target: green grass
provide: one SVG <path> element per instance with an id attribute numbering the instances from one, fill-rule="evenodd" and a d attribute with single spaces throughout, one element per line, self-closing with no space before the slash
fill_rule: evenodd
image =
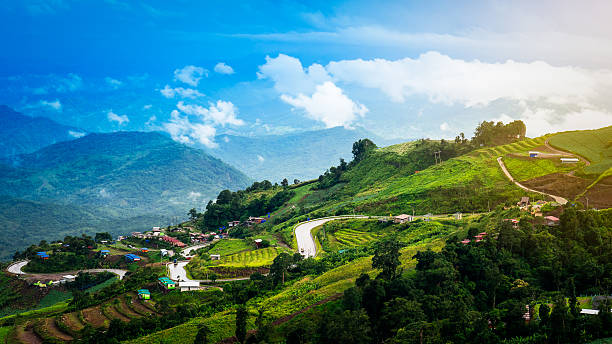
<path id="1" fill-rule="evenodd" d="M 223 257 L 229 255 L 238 253 L 242 251 L 253 249 L 253 245 L 246 242 L 246 240 L 238 239 L 224 239 L 219 241 L 210 247 L 207 254 L 211 255 L 212 254 L 218 254 Z"/>
<path id="2" fill-rule="evenodd" d="M 118 277 L 113 277 L 103 282 L 96 285 L 85 290 L 85 292 L 92 293 L 94 293 L 112 284 L 117 281 L 118 281 Z"/>
<path id="3" fill-rule="evenodd" d="M 9 334 L 12 329 L 12 327 L 4 326 L 6 327 L 0 327 L 0 342 L 6 342 L 8 334 Z"/>
<path id="4" fill-rule="evenodd" d="M 36 308 L 43 308 L 50 307 L 61 302 L 69 300 L 72 296 L 72 292 L 63 291 L 59 291 L 53 288 L 46 296 L 42 298 Z"/>
<path id="5" fill-rule="evenodd" d="M 554 135 L 550 138 L 549 143 L 554 147 L 577 154 L 584 157 L 592 163 L 583 169 L 586 174 L 600 174 L 612 167 L 612 126 L 601 128 L 602 129 L 567 132 Z"/>
<path id="6" fill-rule="evenodd" d="M 237 267 L 252 267 L 269 266 L 277 255 L 282 251 L 280 248 L 272 247 L 265 248 L 242 252 L 222 257 L 218 266 Z"/>
<path id="7" fill-rule="evenodd" d="M 517 158 L 508 156 L 503 159 L 504 163 L 511 175 L 518 181 L 523 181 L 542 176 L 554 173 L 565 173 L 574 170 L 583 165 L 583 163 L 577 164 L 563 164 L 557 159 L 524 158 Z"/>

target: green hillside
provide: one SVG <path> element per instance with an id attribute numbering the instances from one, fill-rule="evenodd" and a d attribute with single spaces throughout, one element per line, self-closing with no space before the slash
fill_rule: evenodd
<path id="1" fill-rule="evenodd" d="M 589 160 L 591 164 L 583 169 L 585 173 L 591 175 L 598 175 L 612 167 L 612 126 L 599 129 L 560 133 L 551 137 L 549 143 L 553 146 L 563 150 L 575 153 Z"/>
<path id="2" fill-rule="evenodd" d="M 119 132 L 108 134 L 91 134 L 76 140 L 55 144 L 30 154 L 20 156 L 13 164 L 13 168 L 4 168 L 0 180 L 0 187 L 5 195 L 38 201 L 52 201 L 58 203 L 74 203 L 83 206 L 103 207 L 118 214 L 133 216 L 149 213 L 151 209 L 163 214 L 175 214 L 193 206 L 200 207 L 209 199 L 213 198 L 219 190 L 245 187 L 249 180 L 242 173 L 201 151 L 184 146 L 156 133 Z"/>
<path id="3" fill-rule="evenodd" d="M 33 117 L 21 114 L 6 106 L 0 104 L 0 121 L 2 124 L 0 127 L 0 158 L 33 152 L 41 148 L 59 142 L 72 140 L 87 133 L 84 130 L 60 124 L 46 117 Z"/>
<path id="4" fill-rule="evenodd" d="M 1 195 L 5 196 L 0 209 L 0 227 L 7 233 L 23 232 L 23 236 L 9 244 L 9 239 L 0 242 L 2 257 L 7 258 L 7 251 L 21 249 L 25 243 L 31 244 L 42 239 L 50 240 L 59 238 L 70 232 L 74 233 L 100 231 L 109 231 L 116 234 L 170 222 L 169 217 L 186 216 L 186 209 L 201 208 L 221 190 L 242 188 L 248 185 L 249 179 L 239 171 L 202 151 L 181 145 L 158 133 L 118 132 L 107 134 L 91 134 L 79 139 L 54 144 L 33 153 L 11 158 L 0 165 L 0 185 Z"/>

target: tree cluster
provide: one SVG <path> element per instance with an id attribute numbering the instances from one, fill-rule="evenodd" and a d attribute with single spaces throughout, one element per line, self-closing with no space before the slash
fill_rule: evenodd
<path id="1" fill-rule="evenodd" d="M 479 124 L 475 130 L 472 141 L 475 146 L 492 146 L 501 145 L 514 142 L 523 139 L 526 133 L 526 126 L 520 119 L 506 124 L 502 123 L 502 122 L 484 121 Z"/>
<path id="2" fill-rule="evenodd" d="M 465 245 L 457 242 L 463 238 L 451 237 L 441 252 L 423 251 L 417 253 L 415 273 L 403 274 L 398 270 L 400 245 L 390 238 L 377 245 L 372 265 L 381 271 L 375 280 L 364 274 L 344 294 L 342 300 L 309 317 L 304 317 L 285 329 L 284 336 L 288 343 L 496 343 L 581 343 L 612 335 L 611 301 L 604 299 L 599 306 L 600 312 L 597 316 L 581 314 L 576 295 L 587 293 L 609 295 L 612 288 L 612 231 L 612 211 L 578 211 L 570 208 L 565 210 L 559 227 L 534 226 L 523 220 L 517 229 L 505 222 L 492 231 L 487 239 Z"/>
<path id="3" fill-rule="evenodd" d="M 241 190 L 234 192 L 227 190 L 221 191 L 217 198 L 216 202 L 211 201 L 207 204 L 205 212 L 198 217 L 197 224 L 200 229 L 216 229 L 222 226 L 226 226 L 228 222 L 237 220 L 242 221 L 246 220 L 250 216 L 260 216 L 275 211 L 293 196 L 294 192 L 288 189 L 281 188 L 272 196 L 262 195 L 256 198 L 249 200 L 247 198 L 248 191 Z"/>

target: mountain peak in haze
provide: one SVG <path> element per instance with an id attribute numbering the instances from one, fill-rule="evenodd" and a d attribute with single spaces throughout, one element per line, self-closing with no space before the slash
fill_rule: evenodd
<path id="1" fill-rule="evenodd" d="M 43 147 L 59 142 L 71 140 L 86 134 L 83 130 L 73 127 L 63 125 L 45 117 L 33 117 L 22 114 L 5 105 L 0 105 L 0 121 L 2 124 L 0 127 L 0 157 L 31 153 Z"/>

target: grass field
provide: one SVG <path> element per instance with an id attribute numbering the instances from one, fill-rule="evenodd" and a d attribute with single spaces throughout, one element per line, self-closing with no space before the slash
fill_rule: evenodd
<path id="1" fill-rule="evenodd" d="M 554 173 L 562 173 L 572 171 L 583 165 L 583 162 L 578 165 L 574 164 L 563 164 L 557 159 L 522 158 L 517 158 L 509 156 L 502 159 L 510 173 L 517 181 L 522 181 Z"/>
<path id="2" fill-rule="evenodd" d="M 208 249 L 207 254 L 218 254 L 222 256 L 222 257 L 238 253 L 242 251 L 253 249 L 253 245 L 251 245 L 244 240 L 240 239 L 224 239 L 220 240 Z"/>
<path id="3" fill-rule="evenodd" d="M 63 302 L 68 300 L 72 297 L 72 293 L 71 292 L 67 292 L 59 291 L 55 289 L 52 289 L 39 303 L 37 307 L 38 309 L 43 308 L 50 307 L 58 303 Z"/>
<path id="4" fill-rule="evenodd" d="M 268 247 L 260 249 L 248 251 L 242 251 L 242 252 L 222 257 L 218 266 L 239 267 L 252 267 L 269 266 L 277 255 L 282 251 L 280 248 L 272 247 Z"/>
<path id="5" fill-rule="evenodd" d="M 8 335 L 12 328 L 13 327 L 0 327 L 0 342 L 2 343 L 6 342 L 7 338 Z"/>
<path id="6" fill-rule="evenodd" d="M 553 135 L 548 142 L 555 147 L 563 150 L 572 152 L 584 157 L 590 161 L 591 165 L 584 168 L 585 174 L 600 174 L 612 167 L 612 126 L 601 128 L 602 129 L 569 132 Z"/>

